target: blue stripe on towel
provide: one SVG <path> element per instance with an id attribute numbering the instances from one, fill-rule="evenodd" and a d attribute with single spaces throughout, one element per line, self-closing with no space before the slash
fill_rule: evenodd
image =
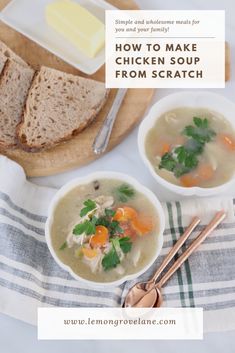
<path id="1" fill-rule="evenodd" d="M 108 292 L 103 292 L 101 288 L 101 290 L 93 290 L 82 288 L 75 287 L 68 285 L 63 285 L 46 282 L 44 282 L 40 280 L 34 275 L 29 273 L 30 272 L 20 270 L 0 262 L 0 268 L 4 271 L 6 272 L 14 275 L 25 280 L 36 283 L 38 286 L 46 290 L 50 290 L 65 294 L 64 295 L 68 294 L 66 293 L 73 294 L 78 296 L 80 295 L 84 295 L 90 297 L 100 297 L 109 299 L 113 299 L 116 303 L 120 303 L 121 301 L 121 296 L 114 293 Z"/>
<path id="2" fill-rule="evenodd" d="M 24 226 L 25 228 L 30 230 L 35 233 L 40 235 L 45 236 L 45 230 L 43 228 L 39 228 L 32 225 L 26 222 L 20 218 L 12 214 L 8 211 L 5 209 L 0 207 L 0 215 L 2 215 Z"/>

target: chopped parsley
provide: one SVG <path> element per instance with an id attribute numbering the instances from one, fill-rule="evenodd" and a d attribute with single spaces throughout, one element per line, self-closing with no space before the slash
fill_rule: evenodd
<path id="1" fill-rule="evenodd" d="M 118 221 L 113 221 L 109 224 L 108 228 L 111 236 L 114 236 L 118 234 L 123 233 L 123 229 L 120 226 Z"/>
<path id="2" fill-rule="evenodd" d="M 209 128 L 209 123 L 207 118 L 203 119 L 196 117 L 194 117 L 193 120 L 195 126 L 192 125 L 186 126 L 183 132 L 185 135 L 192 138 L 200 143 L 204 144 L 211 141 L 214 136 L 216 135 L 215 131 Z"/>
<path id="3" fill-rule="evenodd" d="M 63 249 L 67 248 L 67 242 L 66 241 L 60 246 L 59 250 L 65 250 Z"/>
<path id="4" fill-rule="evenodd" d="M 104 216 L 102 216 L 98 218 L 94 216 L 93 216 L 89 219 L 83 221 L 83 222 L 76 225 L 73 230 L 73 234 L 77 236 L 84 234 L 89 235 L 95 234 L 96 229 L 97 228 L 95 227 L 100 225 L 105 226 L 108 230 L 111 237 L 122 234 L 123 230 L 120 226 L 118 221 L 114 220 L 113 219 L 114 216 L 116 212 L 112 209 L 108 208 L 105 208 Z M 85 207 L 81 210 L 80 216 L 85 215 L 89 212 L 96 208 L 96 204 L 94 201 L 90 200 L 86 200 L 84 203 Z"/>
<path id="5" fill-rule="evenodd" d="M 165 169 L 169 171 L 174 173 L 175 177 L 178 178 L 184 174 L 188 173 L 197 167 L 199 163 L 198 157 L 202 154 L 204 150 L 205 144 L 209 142 L 213 139 L 216 134 L 215 131 L 209 128 L 209 124 L 207 119 L 203 119 L 196 117 L 193 118 L 194 125 L 189 125 L 185 127 L 182 133 L 189 138 L 184 145 L 181 145 L 174 148 L 169 152 L 165 153 L 162 157 L 159 165 L 159 169 Z"/>
<path id="6" fill-rule="evenodd" d="M 102 265 L 105 271 L 109 270 L 110 269 L 115 268 L 119 263 L 120 265 L 120 259 L 118 255 L 115 247 L 113 243 L 112 242 L 112 247 L 110 251 L 103 257 L 102 261 Z"/>
<path id="7" fill-rule="evenodd" d="M 131 242 L 129 237 L 122 237 L 124 238 L 120 238 L 119 241 L 120 248 L 122 249 L 123 253 L 127 253 L 131 251 L 132 246 L 132 242 Z"/>
<path id="8" fill-rule="evenodd" d="M 105 216 L 99 217 L 96 222 L 96 225 L 101 225 L 105 226 L 108 230 L 110 234 L 110 236 L 114 236 L 123 233 L 123 229 L 120 226 L 118 221 L 114 220 L 112 220 L 112 216 L 113 218 L 115 214 L 115 211 L 106 208 L 105 211 Z M 110 212 L 111 211 L 113 212 Z"/>
<path id="9" fill-rule="evenodd" d="M 115 213 L 116 213 L 116 211 L 112 209 L 105 208 L 105 215 L 108 217 L 114 217 Z"/>
<path id="10" fill-rule="evenodd" d="M 95 209 L 96 209 L 97 206 L 95 201 L 89 199 L 85 201 L 84 202 L 83 204 L 85 207 L 81 209 L 80 213 L 80 217 L 83 217 L 87 215 L 87 214 Z"/>
<path id="11" fill-rule="evenodd" d="M 106 226 L 104 227 L 108 228 L 110 223 L 110 219 L 108 218 L 106 217 L 108 216 L 102 216 L 98 218 L 96 223 L 97 227 L 99 225 Z"/>
<path id="12" fill-rule="evenodd" d="M 122 184 L 122 185 L 118 187 L 115 191 L 116 194 L 119 201 L 123 202 L 127 202 L 129 200 L 127 199 L 133 198 L 135 194 L 135 190 L 130 186 L 127 184 Z"/>
<path id="13" fill-rule="evenodd" d="M 73 234 L 77 236 L 84 234 L 89 235 L 90 235 L 94 234 L 96 229 L 95 229 L 97 218 L 93 216 L 91 220 L 85 220 L 85 221 L 81 223 L 76 225 L 73 230 Z"/>
<path id="14" fill-rule="evenodd" d="M 105 271 L 116 267 L 121 262 L 117 251 L 117 249 L 119 246 L 124 254 L 125 254 L 131 251 L 132 246 L 132 242 L 131 242 L 129 237 L 124 237 L 122 238 L 115 238 L 111 240 L 112 246 L 109 252 L 103 257 L 102 261 L 102 265 Z"/>

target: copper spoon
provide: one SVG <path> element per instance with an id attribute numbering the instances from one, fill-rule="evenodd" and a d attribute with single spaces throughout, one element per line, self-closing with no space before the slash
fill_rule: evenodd
<path id="1" fill-rule="evenodd" d="M 200 219 L 198 217 L 194 217 L 192 221 L 185 231 L 180 237 L 173 247 L 172 248 L 162 263 L 153 276 L 149 281 L 136 283 L 129 291 L 125 299 L 123 306 L 126 307 L 132 306 L 140 300 L 150 289 L 155 287 L 154 286 L 156 281 L 159 276 L 175 255 L 188 238 L 197 225 L 200 223 Z"/>
<path id="2" fill-rule="evenodd" d="M 224 211 L 219 211 L 212 220 L 204 229 L 186 250 L 177 260 L 156 285 L 147 292 L 139 301 L 139 302 L 131 306 L 138 307 L 160 307 L 162 303 L 162 299 L 161 288 L 168 280 L 188 258 L 199 246 L 205 239 L 224 219 L 226 215 Z"/>

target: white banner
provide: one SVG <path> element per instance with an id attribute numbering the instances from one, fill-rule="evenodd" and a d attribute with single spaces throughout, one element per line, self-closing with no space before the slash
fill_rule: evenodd
<path id="1" fill-rule="evenodd" d="M 107 10 L 106 15 L 106 87 L 112 88 L 223 88 L 225 83 L 225 13 L 221 10 L 207 10 L 179 11 L 151 10 L 123 11 Z"/>
<path id="2" fill-rule="evenodd" d="M 43 307 L 38 309 L 38 339 L 48 340 L 49 339 L 74 339 L 115 340 L 136 339 L 140 340 L 147 339 L 203 339 L 203 308 L 158 308 L 154 309 L 142 308 L 62 308 L 47 308 Z"/>

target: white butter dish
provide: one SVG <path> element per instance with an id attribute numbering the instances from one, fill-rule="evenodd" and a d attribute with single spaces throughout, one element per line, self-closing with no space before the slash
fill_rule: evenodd
<path id="1" fill-rule="evenodd" d="M 103 48 L 94 58 L 90 58 L 85 55 L 54 30 L 46 24 L 45 13 L 45 7 L 53 0 L 12 0 L 0 13 L 0 19 L 6 24 L 54 54 L 81 71 L 89 75 L 94 73 L 104 64 L 105 58 L 105 49 Z M 114 7 L 103 0 L 73 0 L 87 9 L 95 16 L 103 22 L 105 22 L 105 10 L 112 10 L 116 8 Z"/>

